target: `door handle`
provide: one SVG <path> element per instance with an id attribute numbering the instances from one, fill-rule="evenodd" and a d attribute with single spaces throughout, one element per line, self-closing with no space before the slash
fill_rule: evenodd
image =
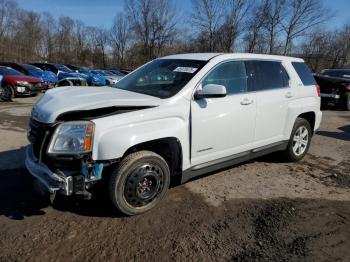
<path id="1" fill-rule="evenodd" d="M 285 96 L 287 98 L 292 98 L 294 96 L 291 92 L 287 92 Z"/>
<path id="2" fill-rule="evenodd" d="M 239 103 L 242 105 L 248 105 L 253 103 L 254 101 L 251 99 L 245 98 Z"/>

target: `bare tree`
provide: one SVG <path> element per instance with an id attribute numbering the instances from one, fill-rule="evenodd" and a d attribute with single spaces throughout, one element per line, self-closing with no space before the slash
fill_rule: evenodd
<path id="1" fill-rule="evenodd" d="M 215 35 L 223 23 L 223 16 L 224 0 L 192 0 L 194 9 L 192 14 L 191 19 L 194 25 L 199 29 L 200 35 L 207 39 L 205 43 L 207 47 L 205 51 L 214 52 L 216 46 Z"/>
<path id="2" fill-rule="evenodd" d="M 90 37 L 92 52 L 93 57 L 92 60 L 93 65 L 99 67 L 107 67 L 107 52 L 109 40 L 109 34 L 107 30 L 99 28 L 91 27 L 88 28 L 88 33 Z"/>
<path id="3" fill-rule="evenodd" d="M 43 61 L 53 61 L 57 60 L 54 57 L 56 52 L 55 45 L 55 35 L 57 31 L 57 25 L 55 20 L 52 16 L 52 15 L 48 13 L 44 13 L 42 16 L 41 20 L 42 32 L 41 43 L 41 47 L 39 53 L 39 55 Z"/>
<path id="4" fill-rule="evenodd" d="M 324 22 L 329 18 L 331 14 L 327 12 L 320 1 L 316 0 L 288 0 L 286 13 L 289 15 L 285 17 L 282 22 L 282 26 L 285 36 L 284 46 L 283 51 L 283 55 L 287 55 L 290 51 L 292 41 L 314 27 Z"/>
<path id="5" fill-rule="evenodd" d="M 175 34 L 176 24 L 174 8 L 171 0 L 131 0 L 126 2 L 126 10 L 128 14 L 128 18 L 131 24 L 131 29 L 134 34 L 134 38 L 137 44 L 142 45 L 143 55 L 146 60 L 155 58 L 162 50 L 165 44 L 171 41 Z"/>
<path id="6" fill-rule="evenodd" d="M 129 43 L 130 37 L 130 31 L 129 33 L 130 28 L 129 23 L 127 18 L 124 14 L 120 12 L 115 16 L 112 27 L 110 33 L 111 37 L 112 47 L 114 51 L 114 55 L 116 59 L 116 62 L 118 66 L 122 66 L 124 63 L 125 53 Z"/>
<path id="7" fill-rule="evenodd" d="M 268 38 L 268 53 L 271 54 L 276 53 L 276 40 L 279 34 L 283 29 L 281 24 L 283 17 L 287 16 L 285 8 L 286 1 L 284 0 L 264 0 L 263 9 L 264 20 L 263 27 L 267 34 Z"/>
<path id="8" fill-rule="evenodd" d="M 251 53 L 256 52 L 261 52 L 263 48 L 262 47 L 264 44 L 265 38 L 263 35 L 263 26 L 265 23 L 265 12 L 263 3 L 252 7 L 251 10 L 250 15 L 249 15 L 246 28 L 247 28 L 246 37 L 245 35 L 246 48 L 247 52 Z"/>
<path id="9" fill-rule="evenodd" d="M 16 43 L 13 48 L 16 50 L 14 60 L 17 61 L 25 60 L 28 61 L 36 60 L 38 58 L 38 54 L 40 49 L 40 41 L 42 33 L 42 28 L 40 22 L 40 15 L 34 12 L 30 12 L 20 11 L 18 14 L 17 23 L 13 40 Z"/>
<path id="10" fill-rule="evenodd" d="M 11 40 L 15 31 L 16 24 L 18 16 L 17 15 L 19 11 L 19 9 L 17 3 L 13 0 L 0 0 L 0 58 L 3 60 L 10 56 L 12 56 L 13 52 L 11 44 Z"/>
<path id="11" fill-rule="evenodd" d="M 221 50 L 225 52 L 231 52 L 234 47 L 235 43 L 237 39 L 242 33 L 244 29 L 245 22 L 246 16 L 251 5 L 251 1 L 243 0 L 225 0 L 224 3 L 225 7 L 224 16 L 224 21 L 218 31 L 218 37 L 220 44 Z"/>

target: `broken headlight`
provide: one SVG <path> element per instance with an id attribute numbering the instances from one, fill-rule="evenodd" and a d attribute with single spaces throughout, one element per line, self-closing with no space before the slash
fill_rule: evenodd
<path id="1" fill-rule="evenodd" d="M 56 129 L 51 140 L 48 150 L 48 153 L 53 154 L 75 154 L 86 153 L 91 152 L 92 148 L 92 142 L 94 130 L 94 126 L 93 122 L 85 121 L 75 121 L 73 122 L 68 122 L 60 124 Z"/>

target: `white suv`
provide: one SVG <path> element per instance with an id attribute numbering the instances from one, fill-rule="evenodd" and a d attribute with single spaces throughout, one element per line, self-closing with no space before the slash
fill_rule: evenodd
<path id="1" fill-rule="evenodd" d="M 92 186 L 104 179 L 108 181 L 111 200 L 117 209 L 128 215 L 135 215 L 149 210 L 161 200 L 172 181 L 186 182 L 196 176 L 275 151 L 283 151 L 289 161 L 299 161 L 307 153 L 313 133 L 319 127 L 322 115 L 320 108 L 320 92 L 309 70 L 302 59 L 288 57 L 248 54 L 221 54 L 206 53 L 174 55 L 160 58 L 146 64 L 125 77 L 112 88 L 102 87 L 67 87 L 50 90 L 34 105 L 27 135 L 31 143 L 27 149 L 26 168 L 53 195 L 57 192 L 66 195 L 82 195 L 89 199 Z"/>

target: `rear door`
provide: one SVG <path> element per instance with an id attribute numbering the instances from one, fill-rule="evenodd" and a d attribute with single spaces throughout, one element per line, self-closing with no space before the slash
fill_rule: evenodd
<path id="1" fill-rule="evenodd" d="M 288 111 L 288 105 L 296 95 L 292 88 L 289 87 L 289 77 L 281 62 L 279 61 L 256 61 L 254 60 L 246 62 L 248 74 L 248 88 L 250 92 L 255 92 L 256 96 L 257 108 L 254 139 L 255 145 L 257 147 L 266 145 L 283 140 L 283 136 L 286 124 Z"/>

